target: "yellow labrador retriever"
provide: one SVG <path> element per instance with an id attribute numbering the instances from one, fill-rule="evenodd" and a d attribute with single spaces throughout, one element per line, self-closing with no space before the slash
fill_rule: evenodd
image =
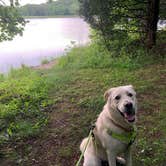
<path id="1" fill-rule="evenodd" d="M 102 161 L 107 161 L 109 164 L 109 166 L 116 166 L 116 160 L 118 159 L 118 155 L 124 154 L 124 160 L 121 159 L 121 162 L 125 162 L 126 166 L 132 166 L 131 148 L 136 136 L 135 126 L 137 107 L 136 93 L 131 84 L 126 86 L 121 86 L 112 88 L 105 92 L 105 98 L 107 101 L 95 124 L 95 127 L 93 131 L 93 135 L 90 137 L 90 141 L 88 143 L 88 138 L 85 138 L 82 142 L 80 146 L 80 150 L 84 153 L 84 162 L 83 166 L 102 166 Z"/>

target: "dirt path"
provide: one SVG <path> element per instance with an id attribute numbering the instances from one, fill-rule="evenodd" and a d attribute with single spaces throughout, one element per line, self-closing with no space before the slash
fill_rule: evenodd
<path id="1" fill-rule="evenodd" d="M 58 63 L 58 60 L 54 60 L 52 61 L 51 61 L 45 64 L 40 64 L 42 65 L 32 67 L 32 69 L 42 69 L 40 70 L 46 69 L 50 69 Z"/>

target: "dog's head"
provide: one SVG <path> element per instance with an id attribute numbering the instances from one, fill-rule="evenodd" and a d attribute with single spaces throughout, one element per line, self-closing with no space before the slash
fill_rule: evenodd
<path id="1" fill-rule="evenodd" d="M 136 117 L 137 107 L 136 92 L 134 90 L 132 85 L 126 85 L 128 86 L 123 86 L 112 88 L 106 91 L 104 95 L 108 105 L 110 111 L 112 110 L 116 112 L 117 116 L 118 114 L 124 118 L 126 122 L 131 124 L 131 123 L 135 122 Z"/>

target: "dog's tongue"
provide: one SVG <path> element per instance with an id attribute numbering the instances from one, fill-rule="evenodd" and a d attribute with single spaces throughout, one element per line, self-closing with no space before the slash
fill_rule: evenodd
<path id="1" fill-rule="evenodd" d="M 129 121 L 135 121 L 135 115 L 129 115 L 125 113 L 126 114 L 124 114 L 126 119 Z"/>

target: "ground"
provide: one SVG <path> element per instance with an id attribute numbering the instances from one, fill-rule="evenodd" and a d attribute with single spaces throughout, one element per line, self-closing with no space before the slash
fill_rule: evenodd
<path id="1" fill-rule="evenodd" d="M 36 136 L 13 142 L 7 145 L 3 150 L 6 155 L 2 157 L 1 166 L 11 166 L 18 165 L 31 166 L 29 165 L 38 166 L 70 166 L 75 165 L 80 155 L 79 146 L 82 139 L 87 136 L 91 125 L 96 118 L 98 113 L 101 111 L 104 104 L 103 94 L 108 88 L 121 85 L 133 84 L 137 92 L 139 106 L 138 121 L 138 136 L 133 151 L 134 157 L 133 161 L 135 166 L 162 166 L 166 165 L 166 160 L 165 156 L 166 152 L 166 125 L 165 121 L 166 117 L 165 108 L 165 100 L 166 70 L 165 66 L 162 62 L 152 65 L 148 65 L 143 68 L 139 68 L 134 70 L 110 68 L 102 69 L 85 69 L 64 71 L 47 68 L 47 70 L 39 70 L 38 72 L 45 76 L 47 79 L 51 78 L 52 84 L 49 94 L 50 98 L 55 102 L 45 110 L 48 114 L 49 118 L 48 124 L 37 137 Z"/>

